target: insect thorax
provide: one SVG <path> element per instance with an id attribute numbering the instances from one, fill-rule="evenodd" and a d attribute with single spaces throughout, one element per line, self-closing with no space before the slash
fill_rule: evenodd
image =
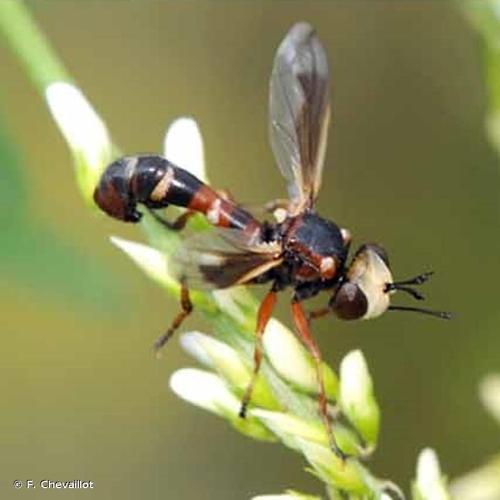
<path id="1" fill-rule="evenodd" d="M 331 278 L 343 267 L 347 256 L 347 249 L 344 243 L 340 229 L 334 222 L 325 219 L 314 213 L 309 212 L 288 221 L 288 225 L 284 240 L 284 247 L 289 259 L 294 259 L 306 265 L 299 272 L 300 277 L 307 280 L 321 275 Z M 310 265 L 309 274 L 306 268 Z"/>

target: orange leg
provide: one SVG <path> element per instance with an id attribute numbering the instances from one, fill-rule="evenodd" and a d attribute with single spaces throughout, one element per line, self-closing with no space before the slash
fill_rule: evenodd
<path id="1" fill-rule="evenodd" d="M 166 343 L 172 336 L 176 330 L 180 327 L 183 321 L 190 315 L 193 310 L 193 306 L 190 299 L 189 292 L 187 285 L 184 280 L 181 280 L 181 310 L 174 319 L 171 325 L 167 331 L 160 337 L 155 342 L 153 347 L 155 352 L 158 353 L 159 351 Z"/>
<path id="2" fill-rule="evenodd" d="M 253 388 L 255 384 L 262 360 L 263 350 L 262 338 L 264 333 L 265 328 L 272 314 L 277 298 L 277 293 L 273 288 L 265 297 L 258 311 L 254 354 L 254 365 L 252 377 L 247 387 L 242 399 L 239 415 L 241 418 L 245 418 L 248 405 L 251 399 Z"/>
<path id="3" fill-rule="evenodd" d="M 325 306 L 325 307 L 309 312 L 308 317 L 309 321 L 316 319 L 318 319 L 333 313 L 333 309 L 329 306 Z"/>
<path id="4" fill-rule="evenodd" d="M 311 334 L 308 321 L 301 305 L 298 301 L 292 301 L 292 313 L 295 324 L 302 341 L 313 357 L 315 364 L 319 388 L 319 394 L 318 398 L 319 408 L 319 412 L 328 435 L 331 448 L 340 459 L 345 460 L 346 456 L 338 446 L 332 431 L 330 418 L 328 412 L 327 401 L 324 384 L 323 375 L 321 368 L 321 354 L 318 346 Z"/>

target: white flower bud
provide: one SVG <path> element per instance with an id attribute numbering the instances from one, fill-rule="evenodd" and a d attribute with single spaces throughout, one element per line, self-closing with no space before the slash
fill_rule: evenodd
<path id="1" fill-rule="evenodd" d="M 241 405 L 239 398 L 234 395 L 222 378 L 212 373 L 202 370 L 190 368 L 177 370 L 171 377 L 169 383 L 172 390 L 181 398 L 190 403 L 220 416 L 228 420 L 230 424 L 240 432 L 244 434 L 260 440 L 274 441 L 275 437 L 256 418 L 249 416 L 245 419 L 239 418 L 239 412 Z"/>
<path id="2" fill-rule="evenodd" d="M 236 351 L 226 344 L 199 332 L 194 331 L 182 334 L 180 340 L 182 347 L 200 362 L 206 366 L 215 370 L 233 385 L 245 388 L 250 380 L 250 372 L 241 359 Z"/>
<path id="3" fill-rule="evenodd" d="M 314 393 L 318 393 L 318 381 L 315 366 L 312 358 L 294 334 L 280 322 L 272 318 L 267 325 L 263 338 L 263 342 L 265 353 L 275 369 L 284 379 L 308 392 Z M 335 397 L 337 393 L 337 379 L 334 373 L 327 365 L 323 364 L 323 374 L 326 392 L 329 397 Z"/>
<path id="4" fill-rule="evenodd" d="M 296 441 L 302 453 L 318 475 L 323 481 L 336 487 L 353 493 L 364 494 L 368 492 L 368 487 L 365 480 L 372 480 L 369 474 L 357 460 L 351 459 L 343 461 L 328 447 L 297 437 Z"/>
<path id="5" fill-rule="evenodd" d="M 59 81 L 51 84 L 46 88 L 45 93 L 46 100 L 51 113 L 57 125 L 73 153 L 76 161 L 78 182 L 81 190 L 86 200 L 92 200 L 93 191 L 105 166 L 112 160 L 112 144 L 105 124 L 95 111 L 90 103 L 79 89 L 68 82 Z"/>
<path id="6" fill-rule="evenodd" d="M 153 248 L 143 244 L 123 239 L 112 235 L 110 239 L 113 244 L 131 258 L 138 266 L 141 269 L 151 278 L 162 286 L 169 288 L 178 288 L 178 283 L 169 273 L 168 260 L 165 254 Z"/>
<path id="7" fill-rule="evenodd" d="M 357 350 L 349 353 L 345 356 L 341 363 L 340 372 L 340 404 L 343 411 L 369 444 L 374 444 L 378 436 L 380 417 L 380 411 L 373 394 L 373 387 L 372 382 L 365 359 L 361 351 Z"/>
<path id="8" fill-rule="evenodd" d="M 491 500 L 500 498 L 500 455 L 497 454 L 489 460 L 486 464 L 479 467 L 456 479 L 451 483 L 450 488 L 453 500 Z"/>
<path id="9" fill-rule="evenodd" d="M 329 446 L 329 439 L 323 423 L 319 419 L 308 420 L 292 414 L 278 411 L 270 411 L 256 408 L 250 411 L 251 415 L 256 417 L 268 428 L 275 434 L 279 436 L 284 443 L 291 448 L 296 449 L 300 449 L 296 442 L 297 438 L 325 446 Z M 359 438 L 350 430 L 338 423 L 334 423 L 332 429 L 338 446 L 347 454 L 353 456 L 360 452 Z"/>
<path id="10" fill-rule="evenodd" d="M 256 408 L 250 411 L 250 414 L 258 418 L 270 429 L 276 434 L 282 437 L 283 441 L 287 442 L 291 448 L 298 448 L 293 444 L 294 438 L 299 437 L 303 439 L 325 445 L 328 445 L 328 437 L 323 425 L 318 421 L 308 421 L 294 415 L 281 412 L 269 411 Z"/>
<path id="11" fill-rule="evenodd" d="M 164 141 L 164 154 L 167 159 L 176 165 L 188 171 L 204 182 L 207 182 L 205 165 L 203 141 L 198 125 L 194 119 L 186 117 L 181 117 L 174 121 L 169 127 L 166 133 Z"/>
<path id="12" fill-rule="evenodd" d="M 230 391 L 226 383 L 219 376 L 203 370 L 188 368 L 177 370 L 171 377 L 169 383 L 172 390 L 181 398 L 190 403 L 205 409 L 213 413 L 226 417 L 231 414 L 237 417 L 240 406 L 240 402 L 236 396 Z"/>
<path id="13" fill-rule="evenodd" d="M 481 381 L 480 388 L 480 397 L 483 404 L 493 417 L 500 423 L 500 374 L 490 374 Z"/>
<path id="14" fill-rule="evenodd" d="M 416 481 L 414 484 L 414 488 L 417 494 L 415 496 L 420 500 L 449 500 L 450 496 L 447 490 L 444 478 L 442 476 L 439 463 L 438 458 L 434 450 L 427 448 L 422 450 L 418 458 L 417 466 Z"/>
<path id="15" fill-rule="evenodd" d="M 213 369 L 233 386 L 239 394 L 243 395 L 251 379 L 251 371 L 243 361 L 239 354 L 231 347 L 226 344 L 200 332 L 190 332 L 182 335 L 180 340 L 183 348 L 199 361 L 206 366 Z M 261 376 L 256 381 L 252 395 L 252 404 L 274 409 L 280 408 L 268 385 Z"/>

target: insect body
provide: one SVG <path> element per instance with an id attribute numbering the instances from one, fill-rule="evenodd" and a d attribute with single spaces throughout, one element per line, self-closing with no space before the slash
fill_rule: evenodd
<path id="1" fill-rule="evenodd" d="M 101 209 L 113 217 L 128 222 L 139 222 L 141 215 L 137 208 L 138 202 L 151 209 L 165 208 L 169 205 L 175 205 L 204 213 L 212 224 L 222 227 L 228 227 L 241 230 L 259 226 L 251 215 L 233 203 L 223 198 L 212 189 L 187 171 L 174 165 L 163 157 L 151 155 L 125 157 L 112 163 L 105 171 L 94 194 L 95 201 Z"/>
<path id="2" fill-rule="evenodd" d="M 176 257 L 180 269 L 182 310 L 166 333 L 156 343 L 157 349 L 163 345 L 192 310 L 188 287 L 201 285 L 219 289 L 244 284 L 272 284 L 258 311 L 253 377 L 244 395 L 240 414 L 244 417 L 262 359 L 262 337 L 273 310 L 278 293 L 289 287 L 293 289 L 291 304 L 293 319 L 299 336 L 315 360 L 319 385 L 320 412 L 334 450 L 343 457 L 332 434 L 322 376 L 320 351 L 310 331 L 310 320 L 330 313 L 347 320 L 376 318 L 388 310 L 403 310 L 420 312 L 442 318 L 450 318 L 448 313 L 390 304 L 390 295 L 399 289 L 420 300 L 424 297 L 410 285 L 423 284 L 432 273 L 425 273 L 409 280 L 395 282 L 392 277 L 387 254 L 381 246 L 374 244 L 363 244 L 348 264 L 347 258 L 351 240 L 350 232 L 316 213 L 314 207 L 321 181 L 330 113 L 329 94 L 330 81 L 326 54 L 312 27 L 305 23 L 298 23 L 292 27 L 277 51 L 270 82 L 270 142 L 279 168 L 287 181 L 288 199 L 284 204 L 277 202 L 268 206 L 285 208 L 285 215 L 277 222 L 261 222 L 231 199 L 208 186 L 188 172 L 157 155 L 143 155 L 124 157 L 114 162 L 106 169 L 94 194 L 94 199 L 101 209 L 113 217 L 128 222 L 138 222 L 141 217 L 140 205 L 145 207 L 169 229 L 182 229 L 191 214 L 201 212 L 215 228 L 186 239 Z M 330 299 L 323 309 L 306 314 L 301 303 L 323 291 L 330 292 Z M 166 221 L 154 212 L 169 205 L 187 207 L 187 211 L 173 223 Z"/>

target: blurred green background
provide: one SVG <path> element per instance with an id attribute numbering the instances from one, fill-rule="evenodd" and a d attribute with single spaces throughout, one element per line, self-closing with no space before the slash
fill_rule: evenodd
<path id="1" fill-rule="evenodd" d="M 371 463 L 375 472 L 408 487 L 418 450 L 427 445 L 435 447 L 449 477 L 465 472 L 499 449 L 498 431 L 477 401 L 477 384 L 481 376 L 500 367 L 500 316 L 498 311 L 500 162 L 485 139 L 483 122 L 486 106 L 479 40 L 453 3 L 373 1 L 343 2 L 84 2 L 30 2 L 34 14 L 73 75 L 108 124 L 114 139 L 126 153 L 160 150 L 166 125 L 181 114 L 195 116 L 203 131 L 210 178 L 215 186 L 230 189 L 240 200 L 255 204 L 284 194 L 284 184 L 274 164 L 267 139 L 267 88 L 274 52 L 291 23 L 304 19 L 316 26 L 331 60 L 333 80 L 333 119 L 319 211 L 352 230 L 356 244 L 374 239 L 388 247 L 395 276 L 402 279 L 431 268 L 438 272 L 425 289 L 430 306 L 457 312 L 453 322 L 394 312 L 372 322 L 347 324 L 331 319 L 316 323 L 315 332 L 325 358 L 335 366 L 348 350 L 361 347 L 368 360 L 383 413 L 382 438 Z M 87 210 L 76 191 L 70 156 L 41 99 L 4 43 L 0 44 L 1 276 L 2 319 L 0 444 L 1 498 L 53 496 L 40 490 L 12 492 L 13 479 L 94 480 L 96 489 L 59 495 L 98 498 L 238 499 L 291 487 L 321 493 L 321 485 L 302 471 L 302 459 L 277 446 L 253 442 L 230 430 L 224 422 L 178 401 L 167 389 L 169 373 L 191 362 L 174 341 L 160 362 L 151 357 L 150 347 L 178 307 L 131 265 L 107 240 L 110 233 L 140 240 L 141 232 Z M 290 324 L 284 295 L 277 315 Z M 187 328 L 205 328 L 199 317 L 192 318 Z"/>

